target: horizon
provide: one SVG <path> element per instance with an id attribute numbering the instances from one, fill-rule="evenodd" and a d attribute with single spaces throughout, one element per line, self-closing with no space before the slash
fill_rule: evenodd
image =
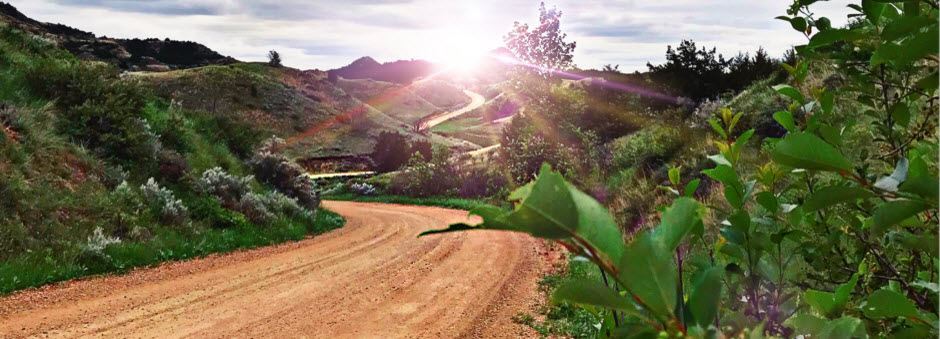
<path id="1" fill-rule="evenodd" d="M 537 21 L 538 1 L 525 1 L 430 4 L 423 0 L 359 0 L 343 5 L 346 10 L 336 10 L 331 5 L 291 1 L 274 4 L 260 4 L 243 1 L 204 0 L 193 2 L 162 0 L 142 3 L 107 0 L 84 1 L 58 0 L 15 1 L 8 2 L 28 16 L 44 22 L 60 23 L 102 36 L 118 38 L 165 38 L 198 42 L 222 54 L 244 61 L 266 61 L 268 50 L 278 50 L 287 66 L 303 69 L 329 70 L 344 66 L 361 57 L 369 56 L 381 63 L 399 60 L 425 60 L 441 64 L 462 64 L 473 58 L 503 46 L 502 40 L 514 22 L 529 23 Z M 748 1 L 714 2 L 693 10 L 690 5 L 701 3 L 687 0 L 670 0 L 651 5 L 628 1 L 593 1 L 577 3 L 567 0 L 545 3 L 562 11 L 562 27 L 568 34 L 568 40 L 578 42 L 573 63 L 583 69 L 598 69 L 605 65 L 619 65 L 622 72 L 644 71 L 647 63 L 662 63 L 667 46 L 677 46 L 682 39 L 692 39 L 700 46 L 714 48 L 727 57 L 764 48 L 771 56 L 779 56 L 803 39 L 783 21 L 771 19 L 785 10 L 785 4 L 752 3 Z M 821 4 L 817 13 L 831 18 L 835 27 L 847 23 L 845 1 L 834 1 Z M 723 19 L 736 14 L 734 22 Z M 453 16 L 436 15 L 449 12 L 457 14 Z"/>

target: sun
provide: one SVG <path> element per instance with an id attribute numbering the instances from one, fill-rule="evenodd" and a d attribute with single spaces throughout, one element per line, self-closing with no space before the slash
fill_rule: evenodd
<path id="1" fill-rule="evenodd" d="M 440 31 L 433 43 L 434 47 L 433 53 L 433 61 L 441 65 L 449 72 L 459 74 L 471 74 L 475 72 L 487 53 L 492 47 L 489 42 L 484 39 L 479 34 L 468 29 L 453 28 Z"/>

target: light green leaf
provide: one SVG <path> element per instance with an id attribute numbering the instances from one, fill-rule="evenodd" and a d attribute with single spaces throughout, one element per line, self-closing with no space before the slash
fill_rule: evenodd
<path id="1" fill-rule="evenodd" d="M 791 112 L 787 111 L 779 111 L 773 114 L 773 119 L 789 132 L 796 132 L 798 131 L 796 126 Z"/>
<path id="2" fill-rule="evenodd" d="M 646 232 L 636 238 L 628 247 L 624 254 L 619 266 L 620 275 L 619 280 L 623 282 L 628 291 L 641 301 L 642 305 L 660 319 L 667 319 L 672 317 L 672 311 L 676 301 L 676 282 L 677 278 L 675 262 L 672 257 L 673 253 L 666 249 L 665 245 L 655 240 L 651 233 Z"/>
<path id="3" fill-rule="evenodd" d="M 654 229 L 652 234 L 656 241 L 662 243 L 669 252 L 673 251 L 677 248 L 684 238 L 693 228 L 701 223 L 699 203 L 691 198 L 683 197 L 674 201 L 672 205 L 663 213 L 660 225 Z"/>
<path id="4" fill-rule="evenodd" d="M 826 324 L 828 320 L 806 313 L 800 313 L 786 320 L 784 324 L 794 330 L 794 335 L 811 335 L 819 332 Z"/>
<path id="5" fill-rule="evenodd" d="M 828 322 L 818 331 L 814 337 L 832 339 L 842 339 L 863 338 L 867 338 L 866 330 L 861 320 L 857 318 L 847 316 L 834 320 Z"/>
<path id="6" fill-rule="evenodd" d="M 838 150 L 815 135 L 805 132 L 791 133 L 777 143 L 772 153 L 772 157 L 775 162 L 791 167 L 827 171 L 838 171 L 851 172 L 852 168 L 851 164 Z"/>
<path id="7" fill-rule="evenodd" d="M 858 187 L 838 186 L 829 186 L 817 190 L 808 198 L 802 206 L 805 212 L 812 212 L 835 205 L 855 200 L 871 198 L 875 195 L 867 190 Z"/>

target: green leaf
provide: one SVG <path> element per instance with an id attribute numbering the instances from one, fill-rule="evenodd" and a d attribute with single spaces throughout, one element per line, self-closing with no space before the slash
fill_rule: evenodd
<path id="1" fill-rule="evenodd" d="M 550 239 L 565 239 L 576 237 L 594 249 L 598 259 L 614 264 L 623 254 L 624 246 L 619 228 L 610 213 L 598 202 L 565 181 L 561 175 L 545 164 L 534 183 L 514 192 L 516 197 L 523 200 L 517 204 L 515 210 L 508 212 L 494 206 L 483 206 L 471 211 L 471 214 L 481 216 L 484 222 L 476 226 L 457 224 L 447 229 L 424 232 L 422 235 L 477 229 L 490 229 L 523 232 L 538 237 Z"/>
<path id="2" fill-rule="evenodd" d="M 642 304 L 646 308 L 661 320 L 671 318 L 673 307 L 676 302 L 676 282 L 677 278 L 675 262 L 672 257 L 673 253 L 666 249 L 665 245 L 655 240 L 651 233 L 646 232 L 639 236 L 630 244 L 625 252 L 619 265 L 619 279 L 625 286 Z"/>
<path id="3" fill-rule="evenodd" d="M 805 132 L 791 133 L 777 143 L 772 153 L 772 157 L 775 162 L 791 167 L 827 171 L 836 171 L 851 172 L 852 168 L 851 164 L 838 150 L 815 135 Z"/>
<path id="4" fill-rule="evenodd" d="M 779 208 L 779 203 L 777 199 L 772 192 L 761 192 L 755 195 L 755 200 L 766 210 L 772 213 L 776 213 Z"/>
<path id="5" fill-rule="evenodd" d="M 670 167 L 668 173 L 668 177 L 670 181 L 671 185 L 678 186 L 680 182 L 681 171 L 679 167 Z"/>
<path id="6" fill-rule="evenodd" d="M 712 119 L 707 120 L 712 129 L 724 139 L 728 139 L 728 136 L 724 129 L 720 124 L 717 119 L 712 118 Z"/>
<path id="7" fill-rule="evenodd" d="M 701 172 L 724 185 L 724 192 L 726 200 L 734 207 L 742 207 L 744 200 L 744 187 L 737 175 L 731 167 L 726 165 L 720 165 L 713 168 Z"/>
<path id="8" fill-rule="evenodd" d="M 891 108 L 890 113 L 893 120 L 897 122 L 900 126 L 907 127 L 910 122 L 911 112 L 909 107 L 906 103 L 902 101 L 897 103 Z"/>
<path id="9" fill-rule="evenodd" d="M 833 93 L 827 89 L 821 96 L 819 100 L 820 101 L 820 105 L 824 113 L 829 114 L 832 112 L 834 105 L 835 98 Z"/>
<path id="10" fill-rule="evenodd" d="M 810 40 L 808 47 L 815 48 L 825 46 L 840 41 L 853 41 L 858 40 L 864 37 L 864 34 L 848 29 L 830 29 L 821 31 L 813 36 Z"/>
<path id="11" fill-rule="evenodd" d="M 784 324 L 794 330 L 794 335 L 811 335 L 819 332 L 826 324 L 828 320 L 806 313 L 800 313 L 786 320 Z"/>
<path id="12" fill-rule="evenodd" d="M 693 196 L 700 185 L 701 181 L 701 179 L 695 179 L 691 181 L 685 186 L 683 194 L 687 197 L 691 197 Z"/>
<path id="13" fill-rule="evenodd" d="M 919 32 L 912 37 L 904 40 L 900 43 L 886 43 L 881 45 L 873 54 L 871 58 L 871 65 L 876 66 L 884 63 L 888 63 L 899 67 L 905 67 L 929 55 L 935 55 L 940 48 L 940 44 L 936 38 L 940 33 L 937 26 L 933 26 L 928 30 L 923 32 Z"/>
<path id="14" fill-rule="evenodd" d="M 861 320 L 857 318 L 847 316 L 834 320 L 830 321 L 820 328 L 814 337 L 832 339 L 842 339 L 863 338 L 867 338 L 866 330 Z"/>
<path id="15" fill-rule="evenodd" d="M 829 186 L 817 190 L 808 198 L 802 206 L 805 212 L 812 212 L 846 202 L 870 198 L 875 195 L 869 191 L 858 187 L 836 186 Z"/>
<path id="16" fill-rule="evenodd" d="M 938 197 L 940 197 L 940 183 L 936 177 L 919 176 L 909 178 L 900 185 L 899 191 L 916 194 L 936 206 Z"/>
<path id="17" fill-rule="evenodd" d="M 907 200 L 897 200 L 884 203 L 877 207 L 872 217 L 872 229 L 875 234 L 881 234 L 890 227 L 916 215 L 928 209 L 929 205 L 921 201 Z"/>
<path id="18" fill-rule="evenodd" d="M 642 318 L 646 317 L 638 310 L 637 306 L 629 298 L 622 296 L 617 292 L 597 281 L 584 279 L 577 279 L 564 282 L 556 288 L 552 295 L 553 300 L 557 302 L 561 301 L 584 305 L 589 305 L 627 312 L 631 315 Z"/>
<path id="19" fill-rule="evenodd" d="M 708 269 L 702 274 L 694 285 L 693 290 L 688 302 L 689 309 L 696 323 L 705 328 L 714 321 L 719 309 L 722 294 L 724 271 L 724 267 L 713 267 Z"/>
<path id="20" fill-rule="evenodd" d="M 905 296 L 891 290 L 886 289 L 882 289 L 876 291 L 870 295 L 863 309 L 864 315 L 869 318 L 878 319 L 905 317 L 911 319 L 918 319 L 919 314 L 914 303 Z"/>
<path id="21" fill-rule="evenodd" d="M 927 92 L 931 92 L 937 89 L 940 82 L 940 73 L 935 71 L 929 75 L 922 79 L 917 82 L 917 87 Z"/>
<path id="22" fill-rule="evenodd" d="M 914 17 L 905 17 L 887 24 L 881 34 L 882 39 L 886 41 L 892 41 L 910 35 L 935 22 L 928 17 L 922 16 L 916 16 Z"/>
<path id="23" fill-rule="evenodd" d="M 791 27 L 795 30 L 801 32 L 805 32 L 807 27 L 807 23 L 805 19 L 801 17 L 795 17 L 790 20 Z"/>
<path id="24" fill-rule="evenodd" d="M 799 132 L 796 126 L 791 112 L 787 111 L 779 111 L 773 114 L 773 119 L 789 132 Z"/>
<path id="25" fill-rule="evenodd" d="M 775 91 L 794 100 L 801 103 L 805 100 L 802 94 L 795 88 L 789 85 L 784 84 L 780 84 L 772 87 Z"/>
<path id="26" fill-rule="evenodd" d="M 654 229 L 652 235 L 655 241 L 663 244 L 668 251 L 674 251 L 679 245 L 687 234 L 696 226 L 702 223 L 700 215 L 700 206 L 698 202 L 691 198 L 683 197 L 674 201 L 672 205 L 663 213 L 660 225 Z"/>
<path id="27" fill-rule="evenodd" d="M 899 231 L 897 232 L 893 232 L 888 235 L 888 239 L 906 248 L 919 251 L 923 251 L 928 253 L 935 257 L 939 254 L 940 250 L 937 245 L 938 243 L 938 236 L 935 234 L 927 234 L 915 235 L 905 231 Z"/>

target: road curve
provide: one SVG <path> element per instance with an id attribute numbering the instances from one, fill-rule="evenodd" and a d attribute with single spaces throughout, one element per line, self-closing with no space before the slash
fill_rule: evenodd
<path id="1" fill-rule="evenodd" d="M 421 124 L 419 130 L 427 130 L 449 120 L 470 112 L 482 106 L 486 103 L 486 99 L 480 94 L 464 89 L 463 93 L 471 98 L 471 102 L 457 110 L 446 112 L 426 118 Z"/>
<path id="2" fill-rule="evenodd" d="M 536 334 L 510 319 L 519 312 L 532 310 L 538 302 L 537 282 L 545 265 L 539 258 L 540 242 L 521 234 L 484 231 L 416 238 L 420 231 L 467 219 L 465 212 L 440 208 L 330 201 L 323 204 L 349 220 L 344 228 L 299 242 L 140 269 L 125 275 L 97 277 L 53 285 L 0 298 L 0 338 L 36 337 L 281 337 L 354 338 L 529 337 Z"/>

